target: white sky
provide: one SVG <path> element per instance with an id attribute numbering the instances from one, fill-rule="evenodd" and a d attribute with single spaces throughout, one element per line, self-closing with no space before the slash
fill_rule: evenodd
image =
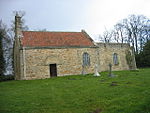
<path id="1" fill-rule="evenodd" d="M 13 20 L 14 19 L 12 11 L 18 10 L 16 11 L 22 10 L 26 12 L 26 14 L 24 18 L 26 21 L 26 26 L 27 24 L 31 31 L 32 30 L 44 29 L 45 28 L 49 31 L 81 31 L 81 29 L 85 29 L 90 36 L 94 39 L 98 37 L 98 34 L 102 34 L 105 29 L 105 28 L 110 29 L 112 28 L 114 24 L 120 20 L 127 17 L 130 14 L 142 14 L 150 18 L 150 0 L 0 0 L 0 18 L 3 22 L 9 26 L 10 26 L 11 20 Z"/>

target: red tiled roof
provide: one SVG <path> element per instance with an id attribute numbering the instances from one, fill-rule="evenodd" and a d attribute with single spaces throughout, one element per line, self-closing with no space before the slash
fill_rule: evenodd
<path id="1" fill-rule="evenodd" d="M 45 32 L 23 31 L 22 44 L 25 47 L 45 47 L 50 46 L 54 47 L 59 46 L 57 47 L 66 46 L 94 46 L 94 45 L 91 38 L 88 38 L 84 32 Z"/>

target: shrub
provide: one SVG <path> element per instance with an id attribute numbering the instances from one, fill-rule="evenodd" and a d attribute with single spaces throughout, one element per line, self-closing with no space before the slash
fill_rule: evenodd
<path id="1" fill-rule="evenodd" d="M 4 75 L 0 76 L 0 82 L 3 81 L 5 81 L 14 80 L 14 76 L 12 75 Z"/>
<path id="2" fill-rule="evenodd" d="M 136 59 L 136 62 L 138 67 L 150 67 L 150 39 L 145 45 L 143 48 L 143 52 L 142 50 L 139 54 L 136 54 L 136 58 L 135 56 Z"/>

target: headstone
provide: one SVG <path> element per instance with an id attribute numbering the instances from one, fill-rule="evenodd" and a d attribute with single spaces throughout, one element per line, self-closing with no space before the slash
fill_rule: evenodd
<path id="1" fill-rule="evenodd" d="M 100 74 L 98 72 L 98 67 L 96 63 L 95 65 L 95 71 L 94 76 L 100 76 Z"/>
<path id="2" fill-rule="evenodd" d="M 109 75 L 107 76 L 112 77 L 116 76 L 113 74 L 112 73 L 112 65 L 113 64 L 109 63 Z"/>

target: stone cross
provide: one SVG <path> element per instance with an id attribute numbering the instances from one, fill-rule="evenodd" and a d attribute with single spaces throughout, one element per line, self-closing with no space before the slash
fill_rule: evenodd
<path id="1" fill-rule="evenodd" d="M 100 74 L 98 72 L 98 67 L 96 63 L 95 65 L 95 71 L 94 76 L 100 76 Z"/>
<path id="2" fill-rule="evenodd" d="M 112 77 L 114 77 L 117 76 L 112 73 L 112 65 L 113 64 L 109 63 L 109 75 L 107 76 Z"/>
<path id="3" fill-rule="evenodd" d="M 112 65 L 113 64 L 109 63 L 109 77 L 113 77 L 112 70 Z"/>

